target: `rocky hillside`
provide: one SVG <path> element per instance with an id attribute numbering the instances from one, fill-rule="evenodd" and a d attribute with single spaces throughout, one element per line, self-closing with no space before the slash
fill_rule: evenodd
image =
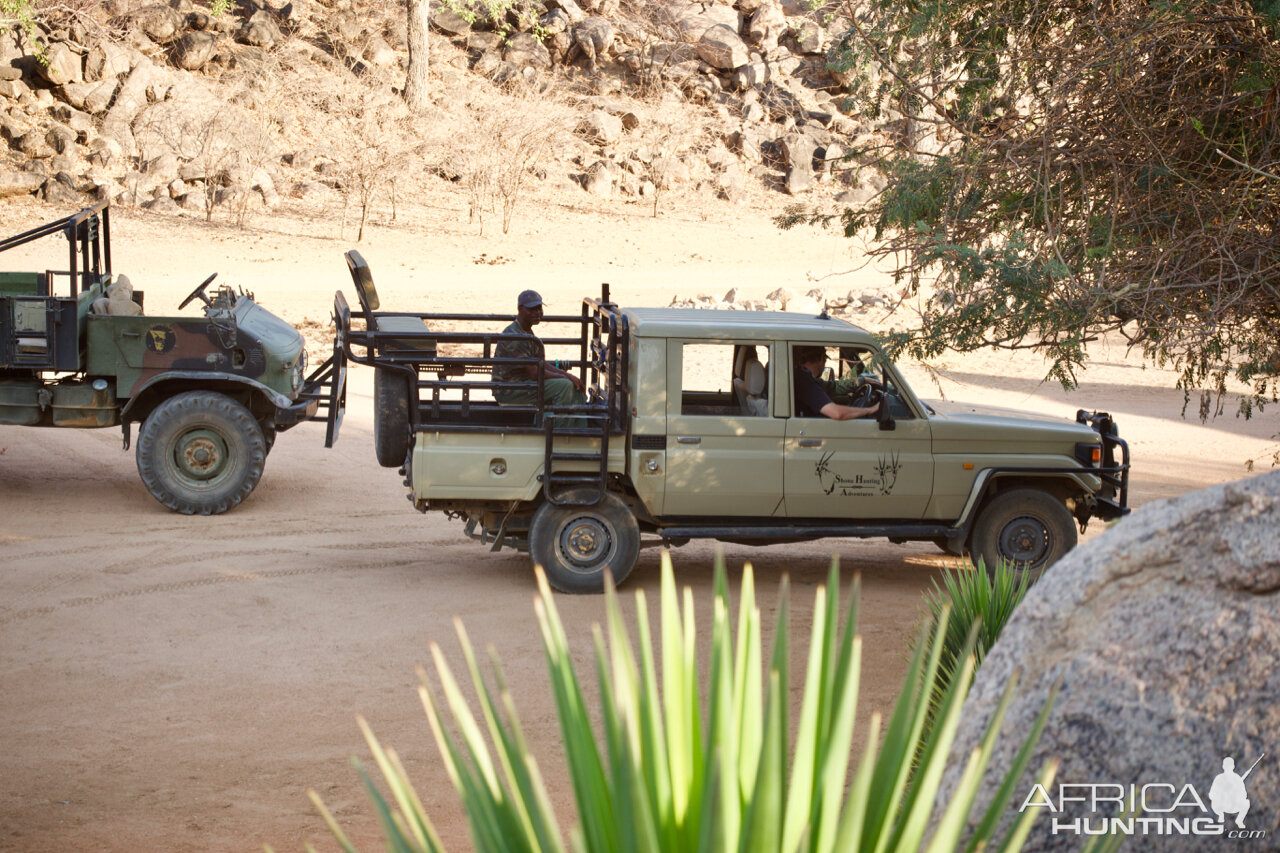
<path id="1" fill-rule="evenodd" d="M 613 0 L 524 0 L 495 22 L 481 14 L 472 22 L 449 6 L 434 3 L 430 49 L 432 108 L 410 115 L 398 95 L 409 63 L 404 6 L 360 0 L 294 0 L 280 8 L 250 0 L 221 14 L 184 0 L 136 7 L 130 0 L 109 0 L 92 12 L 45 14 L 38 39 L 14 30 L 0 37 L 0 134 L 7 145 L 0 177 L 0 197 L 30 193 L 62 207 L 100 198 L 165 214 L 243 217 L 289 200 L 339 206 L 354 217 L 417 192 L 440 190 L 465 194 L 473 220 L 501 219 L 505 229 L 521 197 L 549 188 L 653 207 L 690 192 L 734 202 L 760 193 L 822 194 L 856 204 L 877 186 L 854 186 L 848 153 L 878 136 L 842 112 L 841 81 L 826 59 L 833 36 L 845 31 L 846 18 L 795 0 L 620 5 Z"/>

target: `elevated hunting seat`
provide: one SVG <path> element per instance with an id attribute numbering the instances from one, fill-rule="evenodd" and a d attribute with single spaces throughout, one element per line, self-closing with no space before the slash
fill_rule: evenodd
<path id="1" fill-rule="evenodd" d="M 368 330 L 377 333 L 378 348 L 387 354 L 397 351 L 410 351 L 416 354 L 434 354 L 436 347 L 435 339 L 429 335 L 430 331 L 421 317 L 403 314 L 376 314 L 381 305 L 372 277 L 370 267 L 357 250 L 349 250 L 345 256 L 356 290 L 358 299 L 364 312 Z"/>

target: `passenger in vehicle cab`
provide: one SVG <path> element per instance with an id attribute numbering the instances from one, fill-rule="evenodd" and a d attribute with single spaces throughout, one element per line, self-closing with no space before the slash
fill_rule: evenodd
<path id="1" fill-rule="evenodd" d="M 825 348 L 820 346 L 797 346 L 793 348 L 794 396 L 797 415 L 801 417 L 824 417 L 836 420 L 845 420 L 872 417 L 878 413 L 879 405 L 864 407 L 842 405 L 834 402 L 819 381 L 827 359 Z"/>

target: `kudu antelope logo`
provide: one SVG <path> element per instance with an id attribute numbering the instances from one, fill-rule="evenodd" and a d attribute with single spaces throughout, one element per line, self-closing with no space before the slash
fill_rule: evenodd
<path id="1" fill-rule="evenodd" d="M 815 474 L 818 478 L 825 494 L 831 495 L 837 492 L 842 496 L 866 495 L 876 491 L 883 495 L 888 495 L 893 491 L 901 465 L 899 461 L 899 454 L 895 451 L 886 456 L 880 456 L 875 467 L 875 477 L 869 477 L 859 474 L 849 477 L 843 476 L 832 470 L 830 463 L 836 451 L 831 451 L 822 455 L 815 466 Z"/>

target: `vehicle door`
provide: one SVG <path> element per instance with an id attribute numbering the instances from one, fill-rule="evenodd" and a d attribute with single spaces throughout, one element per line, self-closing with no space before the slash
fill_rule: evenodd
<path id="1" fill-rule="evenodd" d="M 825 385 L 835 402 L 857 403 L 847 395 L 868 382 L 882 384 L 893 419 L 893 430 L 884 430 L 874 417 L 840 421 L 824 417 L 798 417 L 793 390 L 787 408 L 784 473 L 787 517 L 791 518 L 921 520 L 930 501 L 934 477 L 930 425 L 909 394 L 904 393 L 900 377 L 871 350 L 848 347 L 841 350 L 828 347 L 828 364 L 838 365 L 837 370 L 828 369 Z M 784 347 L 789 377 L 795 363 L 791 347 Z"/>
<path id="2" fill-rule="evenodd" d="M 768 517 L 779 511 L 782 503 L 783 475 L 783 444 L 786 419 L 774 416 L 771 408 L 778 380 L 770 366 L 773 360 L 770 346 L 759 342 L 727 340 L 716 342 L 668 340 L 667 467 L 663 516 Z"/>

